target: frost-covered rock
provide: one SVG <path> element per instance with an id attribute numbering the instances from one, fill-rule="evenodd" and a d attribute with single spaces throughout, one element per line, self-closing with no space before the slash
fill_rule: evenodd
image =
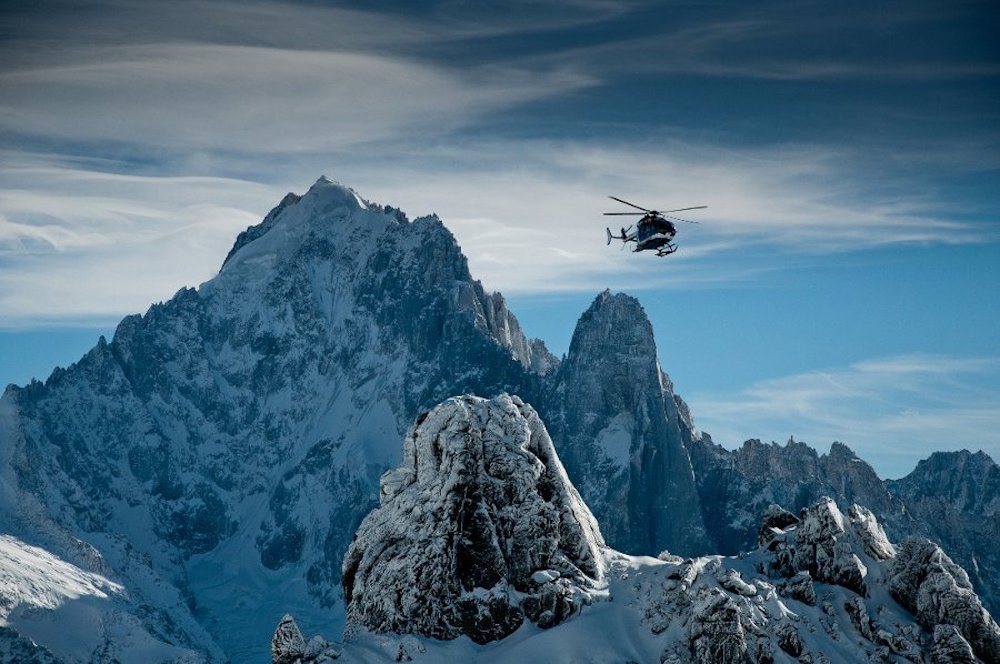
<path id="1" fill-rule="evenodd" d="M 918 463 L 915 469 L 904 478 L 885 482 L 891 493 L 906 504 L 906 513 L 913 516 L 916 525 L 903 530 L 907 536 L 923 536 L 939 543 L 952 559 L 962 565 L 984 603 L 995 613 L 1000 609 L 1000 549 L 997 542 L 1000 531 L 1000 466 L 987 453 L 962 450 L 953 452 L 937 452 Z M 890 534 L 900 539 L 904 538 L 890 530 Z"/>
<path id="2" fill-rule="evenodd" d="M 865 550 L 871 557 L 881 560 L 886 560 L 896 556 L 896 550 L 872 512 L 863 506 L 853 504 L 849 510 L 848 515 L 852 526 L 864 545 Z"/>
<path id="3" fill-rule="evenodd" d="M 710 592 L 698 599 L 694 605 L 690 622 L 689 646 L 693 661 L 699 664 L 743 664 L 747 659 L 748 648 L 738 605 L 723 592 Z"/>
<path id="4" fill-rule="evenodd" d="M 338 659 L 341 653 L 340 649 L 319 635 L 314 636 L 306 641 L 294 619 L 290 614 L 286 614 L 279 623 L 272 638 L 271 646 L 272 664 L 323 664 Z"/>
<path id="5" fill-rule="evenodd" d="M 763 513 L 758 531 L 757 546 L 762 547 L 766 546 L 773 539 L 775 534 L 799 522 L 798 518 L 790 512 L 786 510 L 778 505 L 771 503 Z"/>
<path id="6" fill-rule="evenodd" d="M 306 652 L 306 642 L 298 626 L 291 615 L 286 614 L 279 623 L 272 638 L 271 647 L 272 660 L 274 664 L 294 664 L 302 659 Z"/>
<path id="7" fill-rule="evenodd" d="M 845 529 L 845 517 L 831 498 L 823 498 L 809 508 L 803 510 L 794 534 L 795 544 L 792 565 L 797 571 L 807 571 L 814 580 L 836 584 L 853 590 L 863 595 L 868 593 L 865 584 L 867 568 L 847 540 L 848 535 Z M 848 522 L 852 527 L 854 522 Z"/>
<path id="8" fill-rule="evenodd" d="M 399 211 L 365 201 L 351 189 L 321 177 L 303 196 L 289 195 L 260 223 L 241 234 L 216 277 L 120 322 L 112 340 L 102 339 L 76 365 L 55 371 L 46 382 L 8 389 L 0 401 L 0 446 L 3 456 L 0 532 L 26 532 L 72 563 L 125 584 L 134 615 L 168 644 L 226 662 L 255 642 L 254 652 L 265 653 L 275 617 L 292 607 L 310 625 L 343 613 L 339 568 L 358 521 L 379 501 L 378 475 L 399 463 L 401 437 L 418 413 L 456 393 L 539 392 L 542 375 L 559 364 L 540 342 L 527 340 L 501 295 L 486 292 L 473 278 L 455 238 L 435 215 L 410 220 Z M 248 593 L 245 579 L 263 583 Z"/>
<path id="9" fill-rule="evenodd" d="M 815 589 L 812 578 L 807 571 L 802 571 L 797 573 L 785 581 L 778 584 L 778 589 L 781 594 L 785 596 L 800 601 L 813 607 L 816 603 L 816 596 Z"/>
<path id="10" fill-rule="evenodd" d="M 603 539 L 593 516 L 567 478 L 543 424 L 533 409 L 516 397 L 501 396 L 491 400 L 468 396 L 449 399 L 419 419 L 406 438 L 402 466 L 383 475 L 382 505 L 364 519 L 345 557 L 343 577 L 349 627 L 379 632 L 414 633 L 446 640 L 465 634 L 480 644 L 505 637 L 519 627 L 525 618 L 547 628 L 565 620 L 603 580 Z"/>
<path id="11" fill-rule="evenodd" d="M 985 609 L 974 591 L 964 570 L 953 562 L 937 545 L 925 539 L 912 538 L 903 542 L 890 566 L 889 591 L 900 603 L 915 614 L 919 623 L 929 630 L 935 630 L 937 625 L 953 625 L 972 648 L 977 657 L 986 662 L 1000 662 L 1000 627 Z M 941 636 L 952 642 L 951 637 Z"/>
<path id="12" fill-rule="evenodd" d="M 932 664 L 976 664 L 977 661 L 971 647 L 956 627 L 952 625 L 939 624 L 935 626 L 933 634 L 933 644 L 931 654 Z"/>
<path id="13" fill-rule="evenodd" d="M 941 607 L 976 607 L 978 602 L 961 570 L 935 552 L 891 544 L 872 512 L 856 504 L 845 515 L 829 497 L 818 500 L 795 517 L 776 507 L 765 513 L 763 547 L 736 557 L 634 557 L 604 547 L 596 524 L 565 474 L 537 414 L 517 397 L 482 398 L 468 396 L 451 398 L 417 420 L 406 439 L 402 465 L 382 476 L 382 505 L 362 522 L 344 565 L 345 593 L 349 600 L 343 659 L 351 661 L 548 661 L 641 661 L 758 664 L 781 662 L 928 662 L 975 652 L 982 662 L 994 662 L 991 645 L 1000 633 L 984 610 L 981 622 L 952 620 Z M 946 589 L 940 566 L 961 592 Z M 527 619 L 549 629 L 518 629 Z M 912 594 L 914 610 L 894 598 Z"/>

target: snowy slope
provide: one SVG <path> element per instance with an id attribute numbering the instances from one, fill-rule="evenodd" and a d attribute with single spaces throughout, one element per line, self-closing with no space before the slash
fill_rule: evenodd
<path id="1" fill-rule="evenodd" d="M 0 535 L 0 625 L 12 630 L 0 635 L 0 659 L 14 662 L 30 657 L 39 661 L 47 661 L 48 657 L 66 662 L 88 662 L 96 652 L 107 661 L 142 664 L 153 661 L 194 662 L 203 660 L 200 653 L 167 643 L 149 630 L 134 614 L 137 608 L 122 585 L 98 574 L 88 572 L 39 548 L 8 535 Z M 23 640 L 46 645 L 44 650 L 28 649 Z"/>

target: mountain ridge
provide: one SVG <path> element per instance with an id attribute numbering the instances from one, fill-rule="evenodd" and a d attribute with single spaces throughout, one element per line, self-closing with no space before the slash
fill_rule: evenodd
<path id="1" fill-rule="evenodd" d="M 537 406 L 573 479 L 606 525 L 608 543 L 636 552 L 720 550 L 756 535 L 757 517 L 724 532 L 718 519 L 727 502 L 709 500 L 711 479 L 727 477 L 746 487 L 727 451 L 714 450 L 710 437 L 697 435 L 687 408 L 660 366 L 650 324 L 636 298 L 606 291 L 597 297 L 577 343 L 560 363 L 538 340 L 528 340 L 500 293 L 487 293 L 472 276 L 456 239 L 435 215 L 410 220 L 397 209 L 365 202 L 355 191 L 322 177 L 303 195 L 288 194 L 262 221 L 239 235 L 216 277 L 121 321 L 110 341 L 102 337 L 78 362 L 26 387 L 8 387 L 0 401 L 0 517 L 4 530 L 129 588 L 129 598 L 116 598 L 101 615 L 106 623 L 135 618 L 149 636 L 212 660 L 261 658 L 260 641 L 286 611 L 293 610 L 308 631 L 324 631 L 344 620 L 340 565 L 357 526 L 379 498 L 379 475 L 399 462 L 399 440 L 418 414 L 453 395 L 515 393 Z M 985 563 L 977 585 L 998 578 L 981 550 L 989 541 L 984 537 L 958 554 Z M 792 502 L 838 493 L 826 482 L 804 482 L 808 489 Z M 973 526 L 989 534 L 990 515 L 982 524 L 952 519 L 952 539 Z M 857 473 L 859 487 L 865 486 L 863 468 L 838 450 L 837 462 Z M 135 652 L 109 641 L 106 652 L 127 661 Z"/>

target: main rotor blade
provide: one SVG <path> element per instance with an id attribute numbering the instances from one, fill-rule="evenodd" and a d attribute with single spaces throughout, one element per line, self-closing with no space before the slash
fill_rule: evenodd
<path id="1" fill-rule="evenodd" d="M 676 221 L 680 221 L 688 223 L 696 224 L 700 224 L 701 222 L 689 220 L 681 218 L 668 215 L 663 215 L 667 218 L 672 219 Z"/>
<path id="2" fill-rule="evenodd" d="M 640 212 L 621 212 L 617 213 L 602 213 L 606 216 L 641 216 L 647 214 Z"/>
<path id="3" fill-rule="evenodd" d="M 702 205 L 703 206 L 698 206 L 682 208 L 678 209 L 665 211 L 667 213 L 680 211 L 700 209 L 707 209 L 708 206 Z"/>
<path id="4" fill-rule="evenodd" d="M 646 212 L 650 212 L 651 211 L 641 207 L 619 198 L 612 196 L 608 197 L 612 199 L 629 206 Z"/>

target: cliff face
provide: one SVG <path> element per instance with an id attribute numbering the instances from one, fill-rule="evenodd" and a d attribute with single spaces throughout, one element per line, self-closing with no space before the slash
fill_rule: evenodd
<path id="1" fill-rule="evenodd" d="M 1000 510 L 1000 467 L 984 452 L 971 453 L 964 450 L 957 452 L 939 452 L 920 462 L 912 473 L 899 480 L 885 482 L 889 490 L 898 500 L 905 503 L 907 512 L 918 525 L 913 530 L 941 543 L 942 547 L 968 571 L 974 585 L 988 606 L 995 611 L 1000 604 L 1000 590 L 996 581 L 1000 576 Z"/>
<path id="2" fill-rule="evenodd" d="M 543 411 L 569 474 L 603 526 L 609 544 L 631 553 L 651 553 L 666 549 L 681 553 L 708 551 L 709 541 L 701 513 L 694 475 L 686 446 L 692 432 L 684 407 L 659 363 L 651 325 L 639 302 L 630 296 L 604 291 L 581 317 L 573 336 L 569 352 L 553 378 Z"/>

